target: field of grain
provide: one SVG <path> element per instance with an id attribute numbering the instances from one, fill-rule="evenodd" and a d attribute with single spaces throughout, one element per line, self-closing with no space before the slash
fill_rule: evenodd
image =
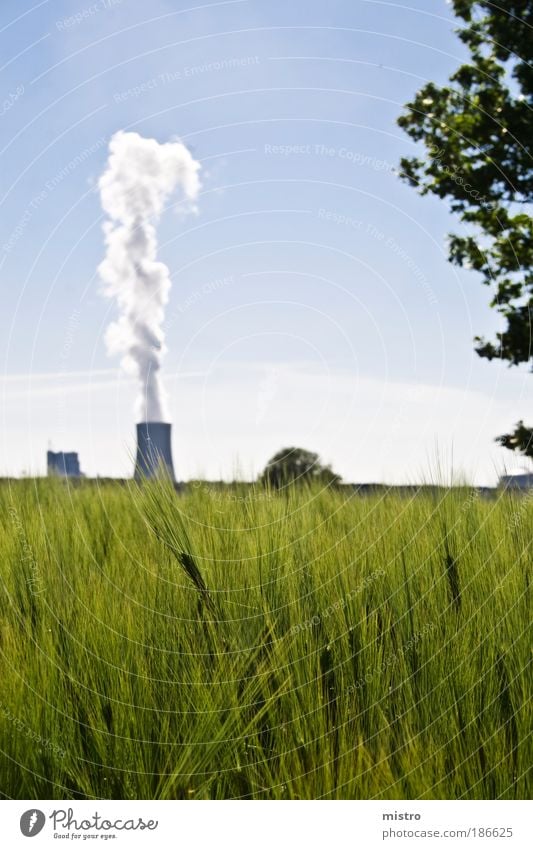
<path id="1" fill-rule="evenodd" d="M 404 495 L 362 496 L 300 488 L 278 494 L 243 486 L 216 488 L 199 483 L 178 496 L 168 485 L 129 485 L 25 480 L 0 485 L 0 773 L 3 798 L 275 799 L 358 798 L 418 799 L 527 798 L 531 750 L 530 596 L 532 500 L 508 494 L 486 500 L 467 488 Z"/>

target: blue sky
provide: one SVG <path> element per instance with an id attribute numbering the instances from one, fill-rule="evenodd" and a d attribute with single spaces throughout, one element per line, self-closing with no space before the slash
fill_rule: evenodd
<path id="1" fill-rule="evenodd" d="M 1 5 L 2 104 L 0 377 L 2 402 L 0 474 L 44 473 L 46 447 L 77 451 L 87 474 L 122 475 L 131 472 L 135 385 L 106 354 L 103 334 L 115 315 L 113 304 L 101 297 L 96 269 L 103 256 L 102 218 L 96 183 L 106 164 L 108 138 L 118 129 L 130 129 L 163 142 L 179 137 L 202 163 L 202 188 L 196 216 L 183 217 L 172 203 L 159 227 L 160 257 L 170 268 L 173 285 L 165 323 L 168 351 L 163 371 L 171 400 L 175 462 L 179 478 L 254 476 L 278 448 L 293 443 L 318 451 L 347 480 L 401 482 L 427 478 L 438 454 L 477 483 L 493 483 L 504 466 L 518 470 L 522 462 L 494 445 L 493 437 L 533 411 L 529 373 L 478 359 L 471 346 L 474 334 L 493 335 L 499 324 L 476 274 L 456 269 L 446 261 L 446 234 L 458 226 L 441 201 L 420 197 L 395 177 L 399 158 L 416 149 L 395 124 L 403 105 L 427 78 L 444 82 L 465 54 L 445 0 L 403 4 L 370 0 L 196 3 L 131 0 L 8 2 Z"/>

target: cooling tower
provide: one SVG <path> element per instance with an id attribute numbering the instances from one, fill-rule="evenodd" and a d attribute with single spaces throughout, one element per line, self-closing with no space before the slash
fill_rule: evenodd
<path id="1" fill-rule="evenodd" d="M 160 474 L 166 475 L 175 483 L 175 478 L 172 459 L 171 444 L 171 425 L 163 422 L 143 422 L 137 424 L 137 450 L 134 477 L 137 481 L 143 478 L 152 478 Z"/>

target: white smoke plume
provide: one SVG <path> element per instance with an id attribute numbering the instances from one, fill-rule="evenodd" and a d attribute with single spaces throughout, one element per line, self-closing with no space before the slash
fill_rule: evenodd
<path id="1" fill-rule="evenodd" d="M 138 421 L 168 421 L 165 395 L 159 371 L 165 350 L 162 326 L 171 283 L 168 267 L 157 259 L 157 240 L 156 225 L 166 202 L 174 190 L 179 188 L 188 206 L 192 208 L 200 190 L 199 164 L 184 145 L 178 141 L 161 144 L 154 139 L 147 139 L 134 132 L 118 131 L 110 140 L 107 166 L 98 183 L 102 207 L 108 218 L 104 225 L 106 255 L 98 270 L 104 285 L 104 294 L 116 301 L 120 316 L 106 331 L 106 344 L 110 354 L 122 354 L 122 367 L 138 377 L 140 386 L 137 407 Z"/>

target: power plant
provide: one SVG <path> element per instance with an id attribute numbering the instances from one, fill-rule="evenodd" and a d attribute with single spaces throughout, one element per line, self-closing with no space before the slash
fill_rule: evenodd
<path id="1" fill-rule="evenodd" d="M 55 452 L 49 449 L 47 452 L 47 470 L 48 476 L 75 477 L 85 477 L 81 471 L 78 454 L 75 452 Z"/>
<path id="2" fill-rule="evenodd" d="M 199 170 L 201 166 L 179 140 L 161 144 L 152 138 L 145 138 L 137 133 L 118 130 L 110 140 L 107 164 L 98 181 L 101 205 L 106 218 L 104 225 L 106 253 L 98 268 L 105 296 L 113 299 L 118 309 L 118 316 L 107 329 L 106 338 L 109 354 L 122 353 L 124 368 L 138 378 L 138 391 L 136 409 L 137 447 L 134 472 L 136 481 L 162 475 L 175 483 L 171 446 L 171 427 L 160 372 L 165 351 L 164 315 L 171 284 L 169 267 L 157 260 L 157 224 L 172 193 L 179 188 L 183 204 L 192 211 L 200 190 Z"/>
<path id="3" fill-rule="evenodd" d="M 136 480 L 156 477 L 161 475 L 166 476 L 175 483 L 175 477 L 172 458 L 171 443 L 171 424 L 162 422 L 139 422 L 136 427 L 137 433 L 137 449 L 134 476 Z"/>

